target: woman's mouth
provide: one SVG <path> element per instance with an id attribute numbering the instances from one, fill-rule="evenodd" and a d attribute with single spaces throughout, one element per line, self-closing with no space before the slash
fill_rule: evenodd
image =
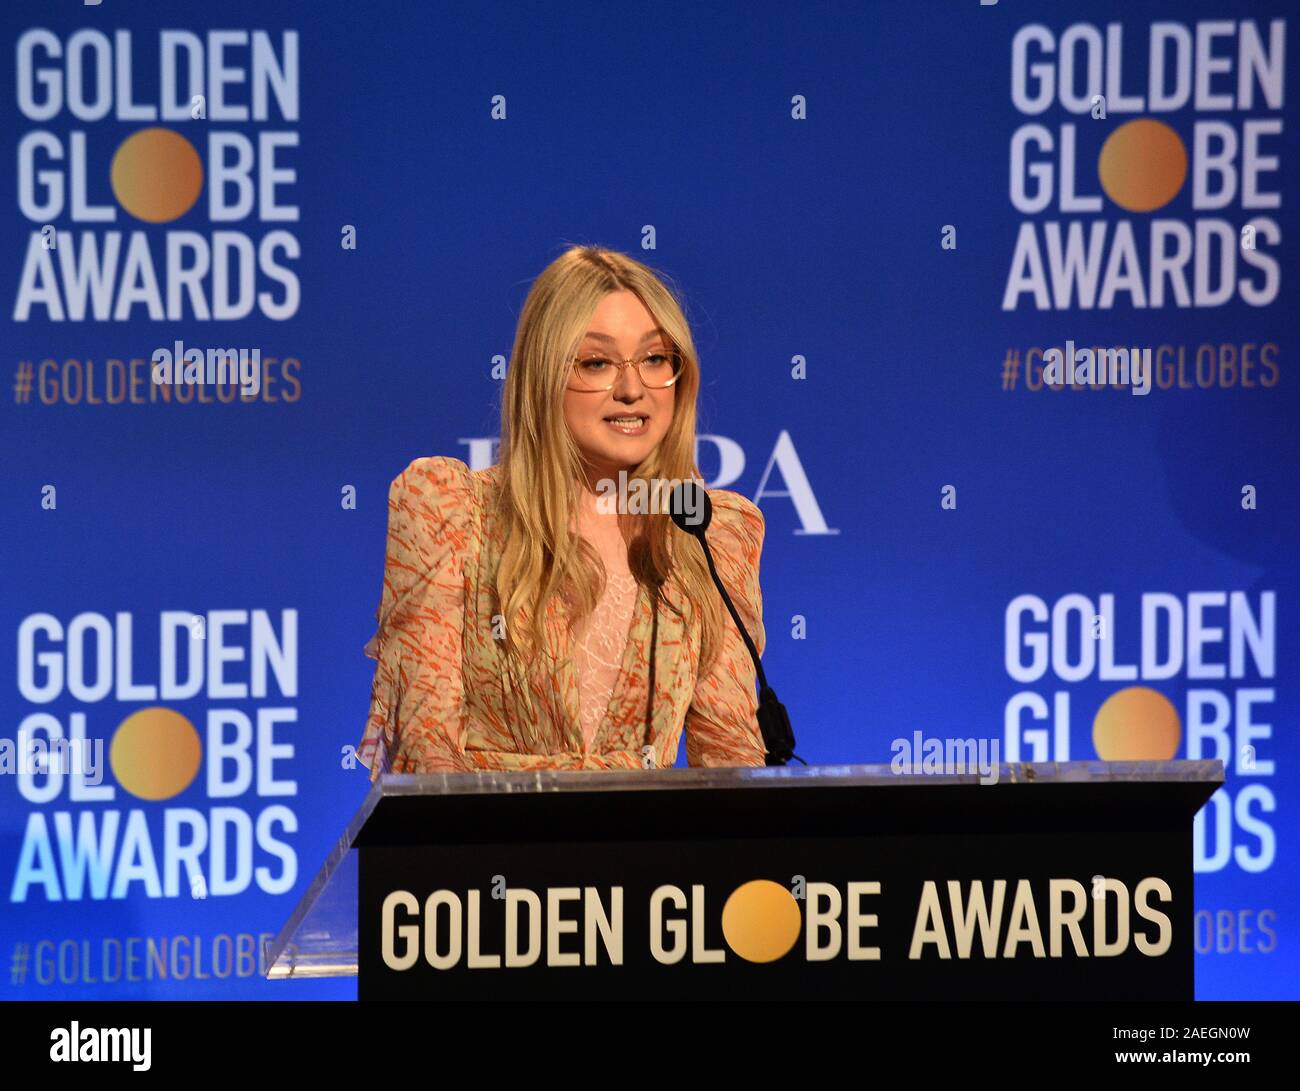
<path id="1" fill-rule="evenodd" d="M 644 434 L 648 429 L 648 416 L 641 414 L 627 414 L 629 415 L 613 416 L 604 418 L 605 422 L 614 430 L 622 435 L 633 436 Z"/>

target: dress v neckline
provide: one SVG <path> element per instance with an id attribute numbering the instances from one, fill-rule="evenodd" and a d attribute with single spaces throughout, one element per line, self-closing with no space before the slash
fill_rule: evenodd
<path id="1" fill-rule="evenodd" d="M 619 670 L 603 715 L 588 747 L 582 730 L 579 676 L 573 653 L 573 641 L 567 629 L 567 610 L 557 603 L 558 596 L 552 600 L 551 611 L 557 638 L 564 642 L 565 651 L 560 661 L 561 689 L 566 715 L 565 731 L 584 758 L 598 752 L 608 733 L 614 711 L 624 701 L 636 660 L 638 628 L 643 624 L 648 600 L 646 588 L 638 581 L 632 614 L 622 651 Z"/>

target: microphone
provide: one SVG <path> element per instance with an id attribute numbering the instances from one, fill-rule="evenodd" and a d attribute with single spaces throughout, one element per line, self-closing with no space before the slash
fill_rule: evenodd
<path id="1" fill-rule="evenodd" d="M 669 514 L 674 524 L 684 532 L 698 539 L 703 549 L 709 572 L 736 626 L 754 664 L 759 684 L 759 700 L 757 714 L 766 750 L 766 766 L 786 765 L 792 756 L 803 762 L 794 752 L 795 739 L 787 712 L 768 683 L 757 650 L 717 572 L 705 533 L 712 519 L 712 504 L 706 489 L 696 481 L 688 480 L 675 485 L 670 495 Z"/>

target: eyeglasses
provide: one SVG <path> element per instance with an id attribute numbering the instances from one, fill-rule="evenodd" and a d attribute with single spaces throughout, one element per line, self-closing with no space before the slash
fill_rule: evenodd
<path id="1" fill-rule="evenodd" d="M 612 389 L 624 368 L 634 365 L 642 383 L 648 388 L 659 389 L 673 386 L 683 369 L 683 357 L 675 350 L 655 349 L 635 359 L 616 360 L 603 353 L 591 351 L 573 357 L 573 381 L 570 388 L 591 391 L 606 391 Z"/>

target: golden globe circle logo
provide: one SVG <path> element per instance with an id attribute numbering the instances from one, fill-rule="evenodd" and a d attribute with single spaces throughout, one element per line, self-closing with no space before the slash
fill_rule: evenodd
<path id="1" fill-rule="evenodd" d="M 171 709 L 153 706 L 132 714 L 118 728 L 111 741 L 109 758 L 114 777 L 125 790 L 138 798 L 155 801 L 173 798 L 187 789 L 199 771 L 202 753 L 202 745 L 197 731 L 187 718 Z"/>
<path id="2" fill-rule="evenodd" d="M 203 184 L 203 168 L 199 154 L 188 140 L 173 131 L 161 128 L 151 128 L 133 134 L 120 145 L 112 160 L 110 171 L 111 188 L 119 204 L 138 219 L 152 223 L 164 223 L 178 219 L 190 210 L 198 200 Z"/>
<path id="3" fill-rule="evenodd" d="M 1093 723 L 1093 744 L 1098 757 L 1105 761 L 1168 761 L 1177 756 L 1182 733 L 1182 725 L 1176 709 L 1166 696 L 1144 685 L 1121 689 L 1107 698 L 1099 708 Z"/>
<path id="4" fill-rule="evenodd" d="M 1098 159 L 1098 176 L 1103 190 L 1113 202 L 1128 211 L 1149 212 L 1168 204 L 1178 194 L 1186 178 L 1188 159 L 1182 140 L 1169 125 L 1150 119 L 1137 119 L 1123 124 L 1106 139 Z"/>
<path id="5" fill-rule="evenodd" d="M 791 950 L 799 938 L 802 922 L 799 904 L 789 889 L 769 880 L 754 880 L 739 886 L 727 899 L 722 910 L 722 930 L 728 946 L 744 960 L 756 963 L 767 963 L 781 958 Z"/>

